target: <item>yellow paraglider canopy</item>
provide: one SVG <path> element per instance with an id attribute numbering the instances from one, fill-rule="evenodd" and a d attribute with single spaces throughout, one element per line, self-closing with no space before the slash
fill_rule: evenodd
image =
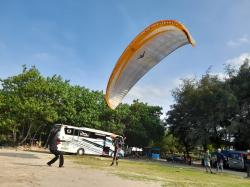
<path id="1" fill-rule="evenodd" d="M 114 68 L 109 80 L 106 91 L 105 99 L 108 105 L 111 109 L 115 109 L 118 106 L 129 91 L 142 76 L 147 73 L 150 69 L 161 61 L 161 60 L 181 46 L 188 44 L 195 45 L 195 42 L 192 38 L 189 32 L 184 25 L 174 20 L 163 20 L 152 24 L 139 34 L 135 38 L 128 46 L 120 57 Z"/>

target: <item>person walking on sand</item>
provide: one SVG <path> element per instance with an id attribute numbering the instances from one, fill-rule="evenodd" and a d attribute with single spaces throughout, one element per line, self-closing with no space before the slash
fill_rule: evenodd
<path id="1" fill-rule="evenodd" d="M 45 148 L 48 148 L 49 147 L 50 152 L 56 156 L 46 164 L 49 166 L 50 166 L 59 159 L 59 167 L 63 167 L 64 162 L 64 158 L 62 152 L 58 151 L 58 149 L 57 145 L 58 145 L 60 140 L 59 139 L 57 134 L 58 134 L 59 129 L 58 129 L 55 127 L 54 126 L 51 130 L 46 143 L 45 146 Z"/>
<path id="2" fill-rule="evenodd" d="M 208 167 L 211 174 L 212 173 L 213 173 L 211 169 L 210 161 L 211 157 L 210 152 L 209 154 L 209 150 L 207 150 L 204 155 L 204 165 L 206 169 L 206 172 L 208 172 Z"/>

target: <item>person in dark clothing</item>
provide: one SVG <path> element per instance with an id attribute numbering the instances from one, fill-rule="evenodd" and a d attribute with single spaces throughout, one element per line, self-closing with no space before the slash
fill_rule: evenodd
<path id="1" fill-rule="evenodd" d="M 114 138 L 113 142 L 115 150 L 114 151 L 113 158 L 112 162 L 110 166 L 114 165 L 114 162 L 116 162 L 116 166 L 118 166 L 118 160 L 119 156 L 118 155 L 119 153 L 122 149 L 123 143 L 124 145 L 124 139 L 125 141 L 126 137 L 124 138 L 120 136 L 118 136 Z"/>
<path id="2" fill-rule="evenodd" d="M 59 139 L 57 135 L 57 134 L 59 130 L 60 129 L 58 129 L 54 127 L 51 130 L 46 143 L 45 148 L 49 147 L 51 153 L 55 155 L 55 157 L 46 164 L 49 166 L 50 166 L 59 159 L 59 167 L 63 167 L 64 162 L 64 158 L 62 152 L 58 151 L 58 147 L 57 146 L 59 143 Z"/>
<path id="3" fill-rule="evenodd" d="M 250 151 L 249 150 L 247 151 L 246 162 L 245 160 L 246 164 L 247 172 L 247 177 L 250 178 Z"/>
<path id="4" fill-rule="evenodd" d="M 223 166 L 224 156 L 221 152 L 221 148 L 220 150 L 219 148 L 216 157 L 217 155 L 217 172 L 218 172 L 220 168 L 222 173 L 223 171 Z"/>

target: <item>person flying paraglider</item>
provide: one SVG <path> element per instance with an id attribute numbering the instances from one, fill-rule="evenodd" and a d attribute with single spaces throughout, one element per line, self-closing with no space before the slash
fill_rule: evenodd
<path id="1" fill-rule="evenodd" d="M 113 166 L 114 164 L 114 162 L 116 162 L 116 166 L 118 166 L 119 153 L 120 153 L 124 144 L 124 142 L 126 138 L 126 137 L 124 138 L 120 136 L 116 136 L 115 138 L 114 136 L 113 142 L 115 150 L 114 150 L 112 163 L 111 164 L 110 166 Z"/>

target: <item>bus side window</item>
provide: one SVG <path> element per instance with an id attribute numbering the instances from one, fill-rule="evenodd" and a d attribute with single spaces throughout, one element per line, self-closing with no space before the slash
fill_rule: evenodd
<path id="1" fill-rule="evenodd" d="M 93 138 L 98 139 L 100 139 L 105 140 L 107 138 L 105 136 L 97 133 L 93 133 Z"/>
<path id="2" fill-rule="evenodd" d="M 86 132 L 82 130 L 80 130 L 79 136 L 84 137 L 89 137 L 89 134 Z"/>
<path id="3" fill-rule="evenodd" d="M 65 128 L 65 134 L 69 135 L 73 135 L 73 129 L 71 128 Z"/>
<path id="4" fill-rule="evenodd" d="M 79 136 L 79 130 L 75 129 L 74 130 L 74 136 Z"/>
<path id="5" fill-rule="evenodd" d="M 90 138 L 97 139 L 105 139 L 105 136 L 103 136 L 99 134 L 92 132 L 91 132 L 89 136 Z"/>
<path id="6" fill-rule="evenodd" d="M 91 132 L 90 131 L 89 137 L 92 138 L 96 138 L 95 133 Z"/>

